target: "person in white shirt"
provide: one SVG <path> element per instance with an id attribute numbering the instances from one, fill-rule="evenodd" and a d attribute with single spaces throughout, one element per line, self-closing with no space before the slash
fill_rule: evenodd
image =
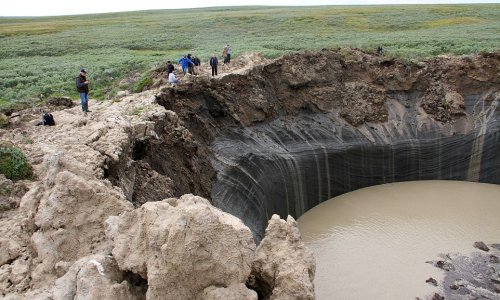
<path id="1" fill-rule="evenodd" d="M 168 82 L 170 83 L 174 83 L 174 84 L 179 82 L 179 81 L 177 78 L 176 80 L 175 71 L 171 71 L 173 72 L 169 73 Z"/>

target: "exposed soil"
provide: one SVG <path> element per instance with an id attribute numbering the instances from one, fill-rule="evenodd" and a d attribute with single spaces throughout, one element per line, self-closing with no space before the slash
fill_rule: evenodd
<path id="1" fill-rule="evenodd" d="M 355 50 L 338 49 L 291 54 L 275 60 L 267 60 L 257 55 L 248 55 L 228 68 L 230 73 L 220 68 L 220 75 L 214 78 L 208 77 L 208 67 L 202 66 L 199 76 L 186 76 L 180 85 L 163 85 L 161 69 L 155 73 L 160 88 L 123 98 L 120 102 L 91 102 L 92 113 L 84 116 L 78 107 L 68 108 L 54 113 L 57 124 L 54 128 L 33 126 L 40 117 L 38 108 L 19 112 L 19 119 L 0 131 L 0 139 L 11 141 L 23 150 L 34 168 L 34 179 L 17 185 L 23 191 L 23 186 L 30 187 L 32 203 L 23 208 L 28 214 L 22 217 L 18 214 L 21 195 L 13 193 L 2 199 L 1 228 L 8 228 L 5 237 L 15 243 L 4 242 L 1 246 L 9 251 L 0 268 L 0 293 L 24 293 L 30 289 L 52 283 L 57 278 L 51 262 L 43 261 L 43 256 L 51 256 L 50 249 L 41 254 L 42 241 L 56 248 L 61 261 L 72 262 L 80 257 L 101 251 L 107 247 L 102 222 L 110 215 L 129 208 L 116 208 L 123 197 L 137 206 L 145 202 L 191 193 L 209 198 L 213 181 L 216 175 L 210 160 L 212 153 L 210 146 L 215 137 L 224 130 L 233 127 L 245 127 L 272 120 L 279 116 L 296 115 L 303 113 L 327 113 L 335 110 L 348 123 L 355 126 L 372 122 L 388 121 L 387 101 L 406 94 L 417 94 L 420 103 L 416 106 L 442 124 L 455 122 L 466 114 L 463 99 L 483 93 L 485 101 L 493 101 L 500 91 L 500 52 L 461 57 L 439 57 L 418 63 L 408 63 Z M 52 193 L 78 205 L 83 197 L 98 208 L 106 201 L 105 212 L 96 212 L 93 207 L 85 210 L 79 207 L 73 212 L 71 203 L 58 202 L 60 218 L 50 214 Z M 53 105 L 70 107 L 66 100 L 58 100 Z M 59 190 L 53 188 L 56 175 L 63 174 L 56 185 Z M 50 203 L 43 212 L 38 209 L 46 203 Z M 29 238 L 37 234 L 38 241 Z M 69 240 L 74 248 L 66 247 Z M 65 187 L 66 181 L 75 185 Z M 65 239 L 70 234 L 77 238 Z"/>

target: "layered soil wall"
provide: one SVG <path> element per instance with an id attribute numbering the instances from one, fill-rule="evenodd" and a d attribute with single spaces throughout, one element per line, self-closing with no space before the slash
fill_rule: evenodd
<path id="1" fill-rule="evenodd" d="M 498 53 L 467 57 L 441 57 L 418 63 L 406 63 L 357 51 L 323 50 L 289 55 L 277 60 L 256 66 L 243 72 L 228 74 L 217 80 L 196 79 L 187 84 L 166 88 L 158 96 L 158 103 L 177 113 L 194 137 L 203 153 L 209 153 L 211 164 L 201 175 L 215 176 L 211 182 L 213 186 L 203 186 L 215 205 L 241 218 L 253 231 L 258 240 L 262 237 L 268 219 L 274 213 L 297 217 L 324 200 L 363 187 L 397 181 L 441 179 L 500 183 L 500 156 L 499 85 L 500 57 Z"/>

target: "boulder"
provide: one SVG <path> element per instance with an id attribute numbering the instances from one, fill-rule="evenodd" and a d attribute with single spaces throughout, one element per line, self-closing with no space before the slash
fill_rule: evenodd
<path id="1" fill-rule="evenodd" d="M 255 258 L 252 264 L 252 274 L 255 279 L 252 285 L 265 299 L 315 299 L 314 287 L 313 283 L 315 272 L 315 262 L 311 251 L 307 249 L 301 239 L 301 236 L 296 222 L 293 217 L 289 216 L 286 221 L 279 218 L 279 215 L 273 215 L 269 222 L 265 232 L 265 236 L 256 251 Z"/>
<path id="2" fill-rule="evenodd" d="M 218 300 L 222 299 L 227 300 L 257 300 L 258 298 L 256 292 L 247 288 L 244 284 L 234 284 L 228 287 L 221 287 L 211 286 L 206 288 L 201 295 L 200 299 L 207 300 Z"/>
<path id="3" fill-rule="evenodd" d="M 34 216 L 35 230 L 31 238 L 32 244 L 38 255 L 38 260 L 42 263 L 34 270 L 33 279 L 43 279 L 47 274 L 55 273 L 55 266 L 58 261 L 73 262 L 85 256 L 102 251 L 111 251 L 111 243 L 105 239 L 104 228 L 105 220 L 110 216 L 132 209 L 132 205 L 124 200 L 124 196 L 101 181 L 95 180 L 88 180 L 67 171 L 62 171 L 56 174 L 53 188 L 42 194 Z M 37 203 L 28 199 L 22 199 L 26 204 L 27 211 L 30 211 L 28 203 Z M 36 198 L 41 196 L 34 192 L 29 194 Z"/>
<path id="4" fill-rule="evenodd" d="M 84 257 L 73 264 L 65 275 L 57 280 L 53 292 L 53 300 L 78 299 L 110 299 L 122 300 L 142 299 L 144 295 L 141 291 L 141 287 L 134 286 L 126 280 L 125 274 L 118 269 L 116 262 L 111 256 L 95 255 Z"/>
<path id="5" fill-rule="evenodd" d="M 107 233 L 113 241 L 114 248 L 112 252 L 121 270 L 129 271 L 139 275 L 148 281 L 147 299 L 196 299 L 205 293 L 212 294 L 228 293 L 233 294 L 239 292 L 221 290 L 214 291 L 205 289 L 212 286 L 219 287 L 227 287 L 244 283 L 249 275 L 255 247 L 251 232 L 240 220 L 213 207 L 206 199 L 188 194 L 178 199 L 173 198 L 157 202 L 149 202 L 134 211 L 126 212 L 119 216 L 108 219 Z"/>

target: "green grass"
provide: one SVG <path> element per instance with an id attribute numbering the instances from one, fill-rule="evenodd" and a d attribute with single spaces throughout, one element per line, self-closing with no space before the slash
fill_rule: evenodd
<path id="1" fill-rule="evenodd" d="M 441 54 L 471 54 L 483 51 L 500 50 L 500 4 L 470 4 L 466 5 L 426 5 L 283 7 L 212 8 L 206 9 L 145 11 L 137 12 L 74 16 L 27 18 L 0 18 L 0 110 L 20 101 L 43 98 L 56 94 L 77 98 L 74 81 L 80 67 L 88 68 L 91 85 L 91 97 L 101 99 L 111 98 L 119 89 L 141 90 L 148 83 L 145 77 L 147 71 L 169 60 L 177 60 L 182 54 L 190 52 L 198 56 L 206 63 L 211 52 L 221 53 L 222 46 L 226 43 L 232 44 L 233 56 L 250 51 L 262 52 L 269 57 L 277 57 L 291 51 L 296 51 L 344 46 L 373 50 L 381 44 L 388 55 L 410 59 L 418 59 Z M 138 82 L 120 81 L 125 78 L 137 78 Z"/>

